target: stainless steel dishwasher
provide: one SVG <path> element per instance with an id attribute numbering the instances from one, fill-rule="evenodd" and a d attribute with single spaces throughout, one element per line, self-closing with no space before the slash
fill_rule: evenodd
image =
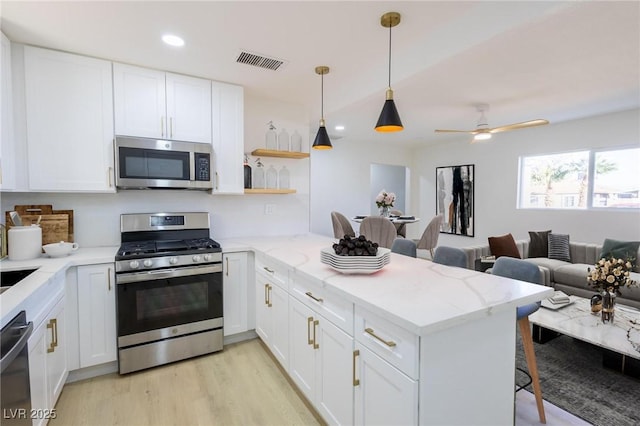
<path id="1" fill-rule="evenodd" d="M 1 422 L 3 426 L 31 425 L 31 403 L 29 369 L 28 352 L 27 342 L 33 330 L 32 322 L 26 323 L 26 311 L 22 311 L 0 330 L 1 373 L 0 380 L 1 391 L 0 395 L 1 403 Z"/>

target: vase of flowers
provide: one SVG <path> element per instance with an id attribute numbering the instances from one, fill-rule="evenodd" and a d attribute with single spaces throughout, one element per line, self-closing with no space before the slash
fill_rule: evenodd
<path id="1" fill-rule="evenodd" d="M 375 200 L 376 204 L 379 209 L 380 215 L 384 217 L 389 217 L 390 213 L 390 209 L 395 201 L 396 195 L 383 189 L 377 196 Z"/>
<path id="2" fill-rule="evenodd" d="M 611 257 L 609 258 L 602 258 L 595 264 L 593 268 L 588 268 L 587 280 L 590 287 L 598 291 L 602 298 L 601 318 L 604 323 L 609 323 L 613 321 L 615 310 L 615 300 L 617 295 L 622 295 L 620 287 L 627 287 L 636 286 L 638 283 L 630 278 L 630 273 L 633 267 L 630 259 L 626 260 L 619 258 Z"/>

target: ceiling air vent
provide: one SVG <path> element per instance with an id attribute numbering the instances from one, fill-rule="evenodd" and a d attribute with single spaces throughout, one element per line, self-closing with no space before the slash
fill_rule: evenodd
<path id="1" fill-rule="evenodd" d="M 241 51 L 237 57 L 236 62 L 276 71 L 277 70 L 287 62 L 276 58 L 268 57 L 264 55 L 243 51 Z"/>

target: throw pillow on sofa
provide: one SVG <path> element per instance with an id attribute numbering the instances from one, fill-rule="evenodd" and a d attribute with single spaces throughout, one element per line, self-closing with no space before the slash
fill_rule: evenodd
<path id="1" fill-rule="evenodd" d="M 528 256 L 529 258 L 542 257 L 548 257 L 549 250 L 548 249 L 548 235 L 553 231 L 550 230 L 546 231 L 529 231 L 530 240 L 529 245 Z"/>
<path id="2" fill-rule="evenodd" d="M 640 241 L 622 241 L 610 239 L 605 239 L 601 250 L 600 258 L 607 257 L 605 258 L 613 257 L 631 261 L 631 262 L 635 271 L 638 264 L 637 256 L 640 245 Z"/>
<path id="3" fill-rule="evenodd" d="M 556 234 L 550 233 L 548 236 L 548 256 L 550 259 L 563 260 L 561 261 L 571 262 L 570 254 L 569 235 L 567 234 Z"/>
<path id="4" fill-rule="evenodd" d="M 503 256 L 517 258 L 521 258 L 516 243 L 511 233 L 502 236 L 494 237 L 488 237 L 488 241 L 491 253 L 493 255 L 497 258 Z"/>

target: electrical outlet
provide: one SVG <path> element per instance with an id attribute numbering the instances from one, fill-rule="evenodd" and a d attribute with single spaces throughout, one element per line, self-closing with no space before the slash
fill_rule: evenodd
<path id="1" fill-rule="evenodd" d="M 274 204 L 265 204 L 265 208 L 264 213 L 266 215 L 271 215 L 275 214 L 276 209 L 276 205 Z"/>

